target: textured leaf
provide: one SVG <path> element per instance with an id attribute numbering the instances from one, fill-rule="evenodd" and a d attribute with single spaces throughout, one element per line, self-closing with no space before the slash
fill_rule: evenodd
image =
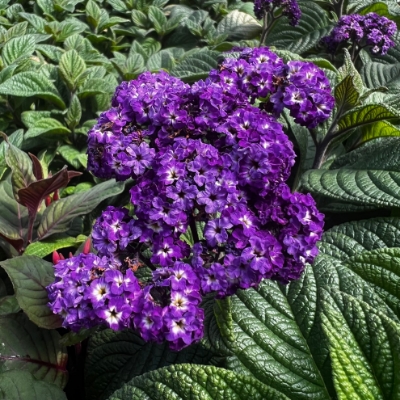
<path id="1" fill-rule="evenodd" d="M 380 121 L 373 124 L 368 125 L 362 128 L 361 132 L 361 136 L 358 144 L 364 143 L 370 140 L 376 139 L 382 137 L 400 137 L 400 129 L 397 127 L 386 121 Z"/>
<path id="2" fill-rule="evenodd" d="M 304 189 L 313 193 L 321 195 L 331 199 L 342 200 L 356 204 L 365 205 L 376 205 L 382 207 L 400 207 L 400 194 L 397 189 L 400 184 L 400 172 L 376 170 L 358 170 L 340 169 L 338 170 L 310 170 L 305 173 L 302 178 L 302 185 Z"/>
<path id="3" fill-rule="evenodd" d="M 393 64 L 385 64 L 378 62 L 373 62 L 371 61 L 364 64 L 361 70 L 361 75 L 363 78 L 364 82 L 369 88 L 373 88 L 381 86 L 392 87 L 400 87 L 400 81 L 399 77 L 400 71 L 400 62 Z"/>
<path id="4" fill-rule="evenodd" d="M 64 198 L 52 203 L 45 211 L 42 218 L 37 231 L 38 237 L 41 240 L 50 236 L 56 233 L 63 233 L 67 230 L 74 218 L 75 218 L 81 215 L 90 213 L 99 203 L 107 198 L 120 194 L 124 188 L 124 182 L 115 182 L 115 180 L 110 180 L 97 185 L 88 191 L 80 193 Z"/>
<path id="5" fill-rule="evenodd" d="M 250 15 L 246 13 L 236 10 L 234 10 L 221 20 L 222 21 L 218 24 L 217 33 L 221 35 L 226 34 L 229 40 L 239 40 L 252 39 L 261 33 L 262 28 L 258 21 Z"/>
<path id="6" fill-rule="evenodd" d="M 322 37 L 327 36 L 331 28 L 330 22 L 326 13 L 317 3 L 310 1 L 303 1 L 299 4 L 302 12 L 302 16 L 300 20 L 299 25 L 294 28 L 289 25 L 287 18 L 282 18 L 276 22 L 273 28 L 267 37 L 266 44 L 269 46 L 274 46 L 280 49 L 288 50 L 294 53 L 302 54 L 313 47 L 318 44 Z"/>
<path id="7" fill-rule="evenodd" d="M 355 128 L 364 126 L 375 122 L 384 120 L 389 119 L 396 119 L 400 117 L 400 112 L 391 107 L 380 104 L 370 104 L 357 107 L 349 111 L 340 119 L 338 124 L 339 128 L 338 135 Z"/>
<path id="8" fill-rule="evenodd" d="M 176 66 L 171 72 L 172 75 L 182 79 L 186 81 L 195 81 L 207 77 L 211 69 L 217 68 L 217 58 L 219 53 L 213 51 L 207 50 L 201 50 L 191 55 L 184 58 L 181 63 Z"/>
<path id="9" fill-rule="evenodd" d="M 88 393 L 88 400 L 98 400 L 107 399 L 111 393 L 136 376 L 169 365 L 187 363 L 209 364 L 214 357 L 213 353 L 204 348 L 199 344 L 195 344 L 179 352 L 171 352 L 166 344 L 145 343 L 136 332 L 130 330 L 126 330 L 118 332 L 108 329 L 95 334 L 89 341 L 88 354 L 85 370 L 86 393 Z"/>
<path id="10" fill-rule="evenodd" d="M 8 296 L 0 297 L 0 316 L 4 316 L 5 315 L 18 313 L 21 309 L 15 296 L 12 295 Z"/>
<path id="11" fill-rule="evenodd" d="M 159 52 L 154 54 L 150 57 L 149 58 L 146 65 L 147 65 L 148 70 L 153 71 L 157 71 L 161 69 L 169 71 L 173 69 L 175 62 L 172 55 L 169 51 L 165 50 L 163 50 Z"/>
<path id="12" fill-rule="evenodd" d="M 66 394 L 56 385 L 35 379 L 32 374 L 26 371 L 8 371 L 0 374 L 0 400 L 42 400 L 46 399 L 57 400 L 67 400 Z"/>
<path id="13" fill-rule="evenodd" d="M 35 45 L 36 43 L 33 35 L 23 35 L 25 36 L 15 37 L 10 40 L 5 44 L 1 54 L 3 59 L 7 66 L 23 58 L 31 56 L 35 49 Z"/>
<path id="14" fill-rule="evenodd" d="M 59 93 L 53 83 L 45 76 L 37 72 L 29 71 L 21 72 L 15 75 L 0 85 L 0 94 L 10 95 L 20 97 L 30 97 L 35 96 L 46 99 L 61 108 L 65 109 L 65 104 L 61 98 Z"/>
<path id="15" fill-rule="evenodd" d="M 271 389 L 255 379 L 230 372 L 220 368 L 184 364 L 179 366 L 173 366 L 166 368 L 135 378 L 112 395 L 109 399 L 114 400 L 149 399 L 150 400 L 173 400 L 197 399 L 208 400 L 246 400 L 250 399 L 267 400 L 283 400 L 287 398 L 281 394 Z"/>
<path id="16" fill-rule="evenodd" d="M 82 109 L 81 104 L 78 97 L 74 95 L 71 100 L 66 116 L 66 121 L 70 129 L 74 129 L 79 123 L 81 119 L 82 115 Z"/>
<path id="17" fill-rule="evenodd" d="M 80 169 L 82 166 L 79 156 L 81 156 L 83 153 L 71 145 L 63 145 L 58 148 L 58 151 L 61 156 L 71 165 L 76 169 Z"/>
<path id="18" fill-rule="evenodd" d="M 346 261 L 346 266 L 366 281 L 370 283 L 371 285 L 391 307 L 396 314 L 400 316 L 400 248 L 382 248 L 353 256 Z"/>
<path id="19" fill-rule="evenodd" d="M 6 153 L 6 160 L 7 164 L 12 171 L 12 183 L 14 194 L 18 201 L 18 196 L 17 194 L 19 190 L 28 187 L 31 183 L 35 181 L 32 168 L 32 162 L 28 155 L 24 152 L 13 145 L 9 143 Z"/>
<path id="20" fill-rule="evenodd" d="M 50 310 L 47 304 L 49 300 L 45 287 L 54 282 L 54 269 L 52 264 L 37 257 L 24 255 L 3 261 L 0 264 L 6 271 L 12 282 L 19 305 L 26 314 L 30 320 L 39 326 L 48 329 L 54 329 L 61 326 L 61 318 Z"/>
<path id="21" fill-rule="evenodd" d="M 67 379 L 67 373 L 66 369 L 67 355 L 64 347 L 60 346 L 59 341 L 60 335 L 54 330 L 48 330 L 37 327 L 22 314 L 0 317 L 0 372 L 4 372 L 10 370 L 27 371 L 32 373 L 35 378 L 42 380 L 48 383 L 53 383 L 62 388 L 65 386 Z"/>
<path id="22" fill-rule="evenodd" d="M 152 22 L 155 29 L 158 34 L 163 34 L 166 27 L 167 21 L 167 19 L 163 12 L 158 8 L 153 6 L 150 6 L 148 10 L 148 17 L 151 22 Z"/>
<path id="23" fill-rule="evenodd" d="M 400 383 L 397 378 L 400 355 L 400 326 L 372 307 L 365 303 L 338 291 L 330 291 L 330 295 L 324 294 L 324 315 L 323 322 L 325 331 L 330 343 L 330 353 L 332 361 L 335 385 L 339 399 L 372 399 L 394 399 L 400 397 Z"/>
<path id="24" fill-rule="evenodd" d="M 81 244 L 86 241 L 86 236 L 81 235 L 76 238 L 63 235 L 64 236 L 59 237 L 32 243 L 25 249 L 24 255 L 29 255 L 36 256 L 42 258 L 52 253 L 57 250 L 70 247 L 77 247 Z"/>
<path id="25" fill-rule="evenodd" d="M 61 75 L 67 84 L 70 89 L 75 89 L 78 77 L 86 70 L 86 65 L 84 60 L 80 56 L 76 50 L 72 49 L 64 53 L 61 57 L 59 66 Z"/>
<path id="26" fill-rule="evenodd" d="M 28 130 L 25 134 L 25 139 L 31 138 L 43 135 L 53 136 L 55 140 L 58 137 L 52 135 L 62 135 L 69 134 L 71 131 L 57 120 L 53 118 L 43 118 L 38 121 L 31 127 Z"/>

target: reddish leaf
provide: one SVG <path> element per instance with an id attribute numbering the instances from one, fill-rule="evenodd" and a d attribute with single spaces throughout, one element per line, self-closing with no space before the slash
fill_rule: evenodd
<path id="1" fill-rule="evenodd" d="M 18 193 L 20 203 L 28 208 L 30 214 L 36 213 L 40 205 L 44 198 L 52 193 L 58 189 L 66 186 L 71 178 L 70 177 L 70 173 L 73 172 L 75 176 L 82 174 L 74 171 L 67 171 L 66 166 L 64 168 L 51 177 L 33 182 L 27 187 L 19 190 Z"/>
<path id="2" fill-rule="evenodd" d="M 43 171 L 42 166 L 39 160 L 36 156 L 31 153 L 28 153 L 33 163 L 33 173 L 36 179 L 39 180 L 43 179 Z"/>

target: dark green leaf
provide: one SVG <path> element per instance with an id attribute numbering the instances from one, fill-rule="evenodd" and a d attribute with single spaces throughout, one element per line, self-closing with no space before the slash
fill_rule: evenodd
<path id="1" fill-rule="evenodd" d="M 55 104 L 62 109 L 66 108 L 65 104 L 61 98 L 59 92 L 51 81 L 47 77 L 40 73 L 31 71 L 23 72 L 16 74 L 0 85 L 0 94 L 10 95 L 20 97 L 29 97 L 36 96 L 47 100 Z"/>
<path id="2" fill-rule="evenodd" d="M 9 370 L 26 371 L 31 372 L 35 378 L 42 380 L 48 383 L 52 383 L 62 388 L 65 386 L 67 379 L 67 373 L 66 369 L 67 355 L 64 347 L 59 344 L 60 335 L 54 330 L 41 329 L 27 319 L 24 314 L 17 314 L 3 317 L 0 317 L 0 346 L 1 350 L 0 359 L 0 372 L 4 372 Z"/>
<path id="3" fill-rule="evenodd" d="M 23 256 L 14 258 L 1 262 L 1 266 L 5 269 L 12 282 L 19 305 L 26 314 L 30 320 L 40 327 L 48 329 L 54 329 L 61 326 L 61 318 L 50 310 L 47 304 L 49 301 L 46 289 L 46 286 L 54 282 L 54 269 L 52 264 L 39 258 L 39 257 L 25 255 Z"/>
<path id="4" fill-rule="evenodd" d="M 75 89 L 79 75 L 83 73 L 86 69 L 86 65 L 84 60 L 80 56 L 76 50 L 72 49 L 64 53 L 61 57 L 59 66 L 61 75 L 68 86 L 71 90 Z"/>
<path id="5" fill-rule="evenodd" d="M 246 13 L 234 10 L 221 20 L 222 21 L 218 24 L 217 33 L 222 35 L 223 34 L 227 35 L 228 39 L 233 40 L 237 40 L 252 39 L 261 33 L 262 28 L 256 19 Z"/>
<path id="6" fill-rule="evenodd" d="M 74 95 L 71 100 L 66 116 L 66 120 L 67 124 L 70 129 L 74 129 L 77 125 L 78 126 L 82 116 L 82 109 L 81 104 L 78 97 Z"/>
<path id="7" fill-rule="evenodd" d="M 153 6 L 150 6 L 148 10 L 148 17 L 151 22 L 152 22 L 155 29 L 157 33 L 162 35 L 163 34 L 167 24 L 167 19 L 163 12 L 158 8 Z"/>
<path id="8" fill-rule="evenodd" d="M 121 193 L 124 188 L 124 183 L 111 180 L 97 185 L 88 191 L 64 198 L 52 203 L 45 211 L 37 231 L 38 236 L 40 240 L 48 237 L 56 233 L 62 233 L 67 230 L 74 218 L 75 218 L 83 214 L 88 214 L 103 200 Z"/>
<path id="9" fill-rule="evenodd" d="M 28 34 L 20 37 L 16 37 L 8 41 L 4 46 L 1 55 L 7 66 L 22 59 L 31 56 L 35 49 L 36 42 L 33 36 Z"/>
<path id="10" fill-rule="evenodd" d="M 0 314 L 1 316 L 5 315 L 18 313 L 21 309 L 15 296 L 14 295 L 10 296 L 0 297 Z"/>
<path id="11" fill-rule="evenodd" d="M 85 375 L 86 388 L 89 395 L 87 400 L 98 400 L 107 399 L 110 394 L 134 377 L 159 368 L 173 364 L 189 363 L 209 364 L 214 357 L 213 353 L 204 348 L 198 343 L 179 352 L 169 351 L 167 344 L 157 344 L 146 342 L 134 331 L 128 330 L 117 332 L 107 329 L 96 334 L 91 338 L 89 344 Z"/>
<path id="12" fill-rule="evenodd" d="M 59 139 L 59 137 L 54 135 L 65 135 L 70 133 L 70 130 L 62 124 L 57 120 L 53 118 L 44 118 L 39 120 L 31 127 L 27 131 L 25 135 L 25 139 L 31 138 L 43 135 L 47 135 L 51 137 L 51 138 L 55 140 Z"/>
<path id="13" fill-rule="evenodd" d="M 66 394 L 56 385 L 35 379 L 32 374 L 26 371 L 8 371 L 0 374 L 0 400 L 42 400 L 46 399 L 57 400 L 67 400 Z"/>
<path id="14" fill-rule="evenodd" d="M 191 398 L 195 398 L 205 400 L 246 400 L 250 399 L 259 400 L 283 400 L 288 398 L 280 393 L 264 385 L 260 382 L 250 377 L 230 372 L 220 368 L 200 366 L 196 365 L 184 364 L 185 365 L 173 366 L 155 371 L 149 374 L 135 378 L 111 396 L 109 400 L 130 400 L 135 398 L 139 399 L 160 400 L 183 400 Z"/>

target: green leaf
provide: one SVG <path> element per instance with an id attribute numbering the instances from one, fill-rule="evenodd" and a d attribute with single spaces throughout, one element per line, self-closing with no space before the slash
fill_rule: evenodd
<path id="1" fill-rule="evenodd" d="M 218 25 L 217 33 L 221 35 L 226 34 L 229 40 L 241 40 L 252 39 L 258 36 L 261 32 L 262 28 L 256 19 L 249 15 L 243 12 L 237 10 L 233 10 L 225 17 L 221 21 Z"/>
<path id="2" fill-rule="evenodd" d="M 99 184 L 85 192 L 72 195 L 52 203 L 45 211 L 37 231 L 39 240 L 44 239 L 56 233 L 62 233 L 66 231 L 75 217 L 90 213 L 99 203 L 107 198 L 120 194 L 124 188 L 124 182 L 115 182 L 115 180 L 110 180 Z"/>
<path id="3" fill-rule="evenodd" d="M 53 135 L 65 135 L 70 133 L 70 130 L 57 120 L 53 118 L 43 118 L 36 122 L 33 126 L 28 129 L 25 135 L 25 139 L 31 138 L 43 135 L 48 135 L 51 139 L 58 140 L 59 137 Z"/>
<path id="4" fill-rule="evenodd" d="M 386 121 L 380 121 L 373 124 L 367 125 L 361 129 L 361 136 L 357 144 L 361 144 L 371 140 L 383 137 L 400 137 L 400 129 L 397 127 Z"/>
<path id="5" fill-rule="evenodd" d="M 78 78 L 86 69 L 86 65 L 84 60 L 80 56 L 76 50 L 72 49 L 64 53 L 61 57 L 59 66 L 60 72 L 64 80 L 67 84 L 70 90 L 75 90 Z"/>
<path id="6" fill-rule="evenodd" d="M 0 297 L 0 316 L 4 316 L 5 315 L 18 313 L 21 309 L 15 296 L 11 295 L 12 296 L 8 296 Z"/>
<path id="7" fill-rule="evenodd" d="M 131 14 L 131 18 L 134 25 L 142 28 L 146 28 L 148 24 L 148 19 L 146 14 L 139 10 L 133 10 Z"/>
<path id="8" fill-rule="evenodd" d="M 99 23 L 99 21 L 101 17 L 101 10 L 99 6 L 92 0 L 89 0 L 86 5 L 86 13 L 88 22 L 95 27 L 97 27 Z"/>
<path id="9" fill-rule="evenodd" d="M 70 247 L 77 247 L 82 244 L 86 240 L 86 236 L 81 235 L 76 238 L 63 235 L 59 237 L 32 243 L 27 247 L 24 253 L 24 256 L 30 255 L 35 256 L 42 258 L 52 253 L 57 250 Z"/>
<path id="10" fill-rule="evenodd" d="M 79 88 L 78 95 L 81 100 L 87 97 L 92 96 L 99 94 L 110 94 L 114 93 L 116 86 L 110 83 L 103 79 L 93 78 L 94 79 L 89 79 L 83 83 L 83 85 Z"/>
<path id="11" fill-rule="evenodd" d="M 153 6 L 150 6 L 148 10 L 148 17 L 149 19 L 152 23 L 157 33 L 161 35 L 163 34 L 167 24 L 167 19 L 163 12 L 158 8 Z"/>
<path id="12" fill-rule="evenodd" d="M 59 344 L 60 335 L 54 330 L 41 329 L 27 319 L 24 314 L 18 314 L 0 317 L 0 372 L 12 370 L 31 372 L 35 378 L 50 383 L 55 384 L 62 388 L 66 385 L 68 373 L 66 369 L 67 355 L 65 348 Z M 0 378 L 0 386 L 2 381 Z"/>
<path id="13" fill-rule="evenodd" d="M 370 61 L 370 62 L 365 63 L 361 69 L 361 75 L 367 87 L 372 88 L 381 86 L 392 87 L 398 87 L 400 83 L 399 77 L 400 71 L 400 62 L 393 64 L 385 64 L 378 62 L 374 62 Z"/>
<path id="14" fill-rule="evenodd" d="M 172 75 L 186 81 L 192 82 L 197 80 L 206 78 L 211 70 L 217 67 L 217 58 L 220 53 L 208 50 L 200 50 L 195 53 L 187 56 L 171 71 L 170 71 Z"/>
<path id="15" fill-rule="evenodd" d="M 133 378 L 147 372 L 163 367 L 174 364 L 190 363 L 207 364 L 213 361 L 215 355 L 200 344 L 195 344 L 179 352 L 169 351 L 167 343 L 159 344 L 145 342 L 134 330 L 115 331 L 108 329 L 95 334 L 89 341 L 87 361 L 85 367 L 85 381 L 88 400 L 100 400 L 107 399 L 114 391 Z"/>
<path id="16" fill-rule="evenodd" d="M 183 364 L 185 365 L 172 366 L 135 378 L 112 395 L 108 400 L 130 400 L 134 398 L 146 398 L 150 400 L 183 400 L 191 398 L 195 398 L 205 400 L 246 400 L 250 399 L 259 400 L 282 400 L 287 399 L 286 397 L 251 377 L 245 376 L 211 366 L 206 367 L 197 365 Z"/>
<path id="17" fill-rule="evenodd" d="M 7 164 L 12 171 L 12 181 L 13 191 L 16 199 L 18 200 L 17 194 L 19 190 L 27 187 L 36 180 L 33 173 L 32 166 L 32 162 L 28 155 L 24 152 L 13 145 L 9 143 L 8 148 L 6 155 L 6 160 Z"/>
<path id="18" fill-rule="evenodd" d="M 167 50 L 161 50 L 161 51 L 157 53 L 152 55 L 148 60 L 146 65 L 148 70 L 153 71 L 157 71 L 161 69 L 168 71 L 172 70 L 175 65 L 175 61 L 171 53 Z"/>
<path id="19" fill-rule="evenodd" d="M 35 14 L 22 12 L 18 14 L 23 18 L 28 21 L 31 26 L 38 32 L 41 33 L 45 33 L 45 32 L 44 28 L 46 24 L 46 19 L 42 18 Z"/>
<path id="20" fill-rule="evenodd" d="M 71 165 L 76 169 L 79 169 L 83 166 L 80 160 L 80 156 L 84 154 L 73 146 L 71 145 L 64 145 L 62 146 L 61 146 L 57 149 L 60 155 Z"/>
<path id="21" fill-rule="evenodd" d="M 73 129 L 77 126 L 78 126 L 82 116 L 82 109 L 81 104 L 78 97 L 74 95 L 71 100 L 66 116 L 66 122 L 69 128 Z"/>
<path id="22" fill-rule="evenodd" d="M 0 400 L 42 400 L 46 399 L 57 400 L 67 400 L 66 394 L 56 385 L 35 379 L 32 374 L 26 371 L 8 371 L 0 374 Z"/>
<path id="23" fill-rule="evenodd" d="M 18 302 L 21 308 L 26 314 L 30 320 L 40 327 L 48 329 L 55 329 L 61 327 L 61 316 L 53 314 L 47 305 L 49 301 L 46 289 L 46 286 L 54 282 L 54 269 L 52 264 L 38 257 L 25 255 L 24 256 L 12 258 L 1 262 L 1 266 L 5 269 L 12 282 Z"/>
<path id="24" fill-rule="evenodd" d="M 13 38 L 5 44 L 1 54 L 4 61 L 7 66 L 22 59 L 31 56 L 35 49 L 36 42 L 32 35 L 24 35 L 24 36 Z"/>
<path id="25" fill-rule="evenodd" d="M 280 18 L 274 25 L 267 37 L 266 44 L 269 46 L 274 46 L 280 49 L 288 50 L 294 53 L 302 54 L 317 45 L 324 36 L 327 36 L 332 27 L 328 18 L 328 14 L 317 4 L 311 1 L 303 1 L 299 3 L 302 13 L 302 15 L 298 26 L 294 28 L 290 26 L 287 18 Z"/>
<path id="26" fill-rule="evenodd" d="M 374 205 L 382 207 L 400 207 L 400 194 L 397 189 L 400 184 L 400 172 L 376 170 L 358 170 L 340 169 L 338 170 L 310 170 L 305 173 L 302 178 L 302 185 L 305 190 L 315 194 L 318 194 L 329 198 L 361 205 Z"/>
<path id="27" fill-rule="evenodd" d="M 36 96 L 47 100 L 53 103 L 62 109 L 66 108 L 65 104 L 61 98 L 59 92 L 51 81 L 47 77 L 40 73 L 31 71 L 24 72 L 21 72 L 15 75 L 0 85 L 0 94 L 2 94 L 20 97 L 29 97 Z"/>
<path id="28" fill-rule="evenodd" d="M 374 123 L 375 122 L 384 120 L 389 119 L 396 119 L 400 117 L 400 112 L 389 106 L 384 105 L 380 104 L 366 104 L 368 105 L 363 105 L 350 110 L 341 117 L 338 124 L 339 128 L 337 135 L 341 135 L 347 132 L 352 129 Z"/>
<path id="29" fill-rule="evenodd" d="M 384 248 L 361 253 L 349 258 L 346 262 L 346 266 L 370 284 L 391 307 L 396 314 L 400 316 L 400 288 L 399 290 L 400 276 L 399 270 L 400 262 L 400 248 Z"/>
<path id="30" fill-rule="evenodd" d="M 4 139 L 0 144 L 0 178 L 2 177 L 4 173 L 7 168 L 7 164 L 5 158 L 6 152 L 8 148 L 8 144 Z M 8 138 L 8 142 L 19 148 L 21 147 L 23 140 L 23 130 L 21 129 L 22 130 L 18 130 L 11 134 Z"/>
<path id="31" fill-rule="evenodd" d="M 367 304 L 339 291 L 330 291 L 323 294 L 323 321 L 324 329 L 330 343 L 330 352 L 333 368 L 335 386 L 340 399 L 393 399 L 400 396 L 400 383 L 397 379 L 398 367 L 400 360 L 400 326 L 385 315 Z"/>

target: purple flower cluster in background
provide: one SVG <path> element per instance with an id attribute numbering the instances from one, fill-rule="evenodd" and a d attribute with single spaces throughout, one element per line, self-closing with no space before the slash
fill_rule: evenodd
<path id="1" fill-rule="evenodd" d="M 391 39 L 397 31 L 396 23 L 385 17 L 372 12 L 365 15 L 354 14 L 341 17 L 332 31 L 329 35 L 321 40 L 327 47 L 329 52 L 333 53 L 338 49 L 339 45 L 350 43 L 354 46 L 357 45 L 359 49 L 368 47 L 372 53 L 382 55 L 386 54 L 391 47 L 395 46 L 395 42 Z"/>
<path id="2" fill-rule="evenodd" d="M 290 25 L 295 26 L 298 24 L 301 16 L 301 11 L 298 5 L 297 0 L 255 0 L 254 5 L 254 11 L 255 15 L 258 19 L 262 19 L 268 13 L 274 13 L 275 10 L 281 8 L 282 10 L 282 15 L 287 16 L 289 20 Z"/>
<path id="3" fill-rule="evenodd" d="M 327 80 L 322 71 L 310 63 L 296 62 L 285 63 L 266 48 L 244 50 L 238 59 L 228 59 L 204 81 L 200 81 L 190 86 L 164 72 L 142 74 L 135 80 L 122 83 L 117 89 L 110 109 L 101 115 L 97 124 L 88 134 L 89 169 L 98 177 L 122 179 L 135 178 L 130 194 L 134 212 L 132 217 L 126 208 L 108 207 L 94 225 L 92 239 L 98 255 L 83 255 L 59 262 L 56 266 L 56 282 L 49 286 L 51 309 L 64 316 L 64 325 L 75 330 L 104 322 L 113 329 L 135 328 L 145 340 L 168 341 L 172 349 L 178 350 L 202 338 L 204 313 L 199 304 L 205 294 L 214 293 L 220 298 L 234 294 L 237 290 L 256 287 L 264 277 L 285 283 L 300 277 L 306 262 L 312 262 L 317 254 L 316 244 L 322 235 L 323 215 L 319 213 L 311 196 L 291 192 L 286 183 L 293 165 L 295 154 L 291 143 L 276 118 L 285 106 L 298 122 L 307 126 L 315 126 L 315 120 L 321 122 L 328 117 L 333 105 Z M 264 98 L 260 108 L 252 105 L 258 97 Z M 153 270 L 151 274 L 140 274 L 145 265 Z"/>

